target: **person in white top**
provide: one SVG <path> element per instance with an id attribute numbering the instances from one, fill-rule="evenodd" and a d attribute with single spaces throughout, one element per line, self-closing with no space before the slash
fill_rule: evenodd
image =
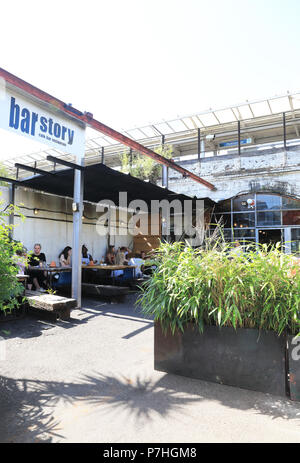
<path id="1" fill-rule="evenodd" d="M 143 251 L 142 250 L 141 254 L 136 254 L 136 256 L 135 257 L 130 259 L 128 265 L 132 266 L 136 266 L 136 269 L 135 274 L 137 278 L 139 278 L 143 277 L 143 274 L 141 268 L 145 261 L 144 259 L 145 255 L 145 252 Z"/>

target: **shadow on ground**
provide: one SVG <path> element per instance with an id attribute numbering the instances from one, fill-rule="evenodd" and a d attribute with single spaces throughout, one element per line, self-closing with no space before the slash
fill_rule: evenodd
<path id="1" fill-rule="evenodd" d="M 100 414 L 111 414 L 110 421 L 125 419 L 121 411 L 128 415 L 132 415 L 135 420 L 154 420 L 157 415 L 165 418 L 175 413 L 184 414 L 188 413 L 189 406 L 195 407 L 203 401 L 215 401 L 224 406 L 235 409 L 246 410 L 275 418 L 300 421 L 300 404 L 274 396 L 172 375 L 166 374 L 155 381 L 137 376 L 131 377 L 98 374 L 80 377 L 75 383 L 48 381 L 26 380 L 15 380 L 5 377 L 0 377 L 0 442 L 42 442 L 63 441 L 65 437 L 59 422 L 54 419 L 56 406 L 60 402 L 71 405 L 76 410 L 79 404 L 88 404 L 92 413 L 96 411 Z M 201 408 L 199 408 L 199 418 L 201 415 Z M 85 433 L 89 432 L 87 427 Z"/>
<path id="2" fill-rule="evenodd" d="M 133 320 L 142 324 L 141 328 L 127 335 L 123 338 L 129 338 L 153 326 L 152 321 L 144 317 L 139 307 L 135 306 L 135 302 L 138 294 L 129 294 L 124 302 L 117 303 L 99 299 L 91 298 L 84 298 L 82 308 L 71 312 L 71 318 L 67 321 L 55 320 L 51 313 L 44 311 L 32 311 L 27 313 L 21 318 L 0 323 L 0 336 L 5 339 L 18 338 L 24 339 L 37 337 L 42 335 L 44 331 L 58 327 L 65 329 L 71 329 L 86 323 L 93 318 L 102 316 L 106 317 Z"/>

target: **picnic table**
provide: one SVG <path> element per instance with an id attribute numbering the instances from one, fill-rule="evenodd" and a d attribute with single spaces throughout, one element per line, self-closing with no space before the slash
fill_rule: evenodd
<path id="1" fill-rule="evenodd" d="M 133 280 L 135 277 L 135 270 L 137 267 L 136 265 L 132 266 L 133 265 L 115 265 L 99 264 L 87 265 L 83 264 L 82 267 L 82 269 L 86 269 L 91 270 L 95 269 L 99 270 L 112 271 L 121 270 L 132 269 L 133 271 Z M 115 275 L 114 273 L 112 274 L 113 278 L 113 283 L 115 283 Z"/>
<path id="2" fill-rule="evenodd" d="M 82 265 L 82 268 L 92 269 L 96 269 L 113 270 L 122 270 L 130 268 L 135 268 L 138 266 L 120 265 L 107 265 L 103 264 L 85 265 L 86 264 Z"/>
<path id="3" fill-rule="evenodd" d="M 135 270 L 138 266 L 120 265 L 107 265 L 103 264 L 85 265 L 83 263 L 82 268 L 84 271 L 85 269 L 92 270 L 101 270 L 108 271 L 112 272 L 118 270 L 133 269 L 133 278 L 135 278 Z M 51 266 L 41 267 L 37 266 L 33 268 L 36 271 L 47 272 L 47 278 L 50 288 L 54 287 L 53 286 L 53 275 L 59 273 L 68 272 L 72 272 L 72 266 L 64 267 L 49 267 Z M 113 272 L 113 283 L 115 283 L 115 276 Z"/>
<path id="4" fill-rule="evenodd" d="M 47 274 L 47 279 L 50 287 L 52 288 L 53 284 L 53 275 L 59 273 L 67 272 L 71 272 L 72 271 L 72 267 L 49 267 L 51 266 L 41 267 L 37 266 L 32 268 L 34 269 L 32 270 L 37 271 L 46 272 Z"/>

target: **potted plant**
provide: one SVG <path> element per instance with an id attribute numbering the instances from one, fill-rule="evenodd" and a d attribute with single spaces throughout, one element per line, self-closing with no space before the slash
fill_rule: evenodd
<path id="1" fill-rule="evenodd" d="M 293 339 L 299 333 L 300 273 L 292 271 L 294 264 L 293 256 L 282 253 L 277 245 L 270 249 L 265 246 L 246 245 L 237 249 L 234 244 L 218 243 L 209 248 L 194 249 L 184 243 L 161 244 L 156 256 L 157 269 L 143 287 L 139 302 L 145 315 L 154 316 L 155 324 L 155 347 L 154 353 L 155 369 L 168 372 L 239 387 L 285 396 L 289 387 L 288 354 L 286 350 L 287 335 Z M 299 373 L 300 362 L 292 365 Z M 300 386 L 298 382 L 294 387 L 294 391 Z M 296 375 L 292 376 L 297 383 Z M 298 394 L 294 392 L 293 398 Z"/>

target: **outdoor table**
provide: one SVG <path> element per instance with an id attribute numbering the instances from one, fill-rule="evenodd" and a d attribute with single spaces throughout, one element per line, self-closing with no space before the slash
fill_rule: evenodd
<path id="1" fill-rule="evenodd" d="M 123 270 L 132 268 L 133 270 L 133 276 L 135 279 L 135 269 L 137 268 L 136 264 L 135 266 L 129 265 L 107 265 L 95 264 L 93 265 L 82 265 L 82 269 L 95 269 L 111 271 L 118 270 Z M 115 277 L 113 273 L 113 281 L 115 284 Z"/>
<path id="2" fill-rule="evenodd" d="M 46 272 L 47 274 L 47 279 L 49 283 L 50 288 L 52 288 L 53 276 L 53 274 L 58 273 L 66 272 L 70 272 L 72 271 L 72 267 L 71 266 L 67 267 L 41 267 L 37 266 L 32 268 L 34 269 L 32 270 Z"/>

